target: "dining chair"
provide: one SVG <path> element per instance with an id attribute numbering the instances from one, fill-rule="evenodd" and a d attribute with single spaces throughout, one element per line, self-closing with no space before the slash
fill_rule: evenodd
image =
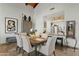
<path id="1" fill-rule="evenodd" d="M 29 37 L 26 35 L 22 35 L 21 33 L 21 36 L 23 44 L 23 50 L 22 55 L 24 55 L 24 52 L 27 52 L 27 55 L 31 55 L 29 54 L 34 50 L 32 46 L 31 45 Z"/>
<path id="2" fill-rule="evenodd" d="M 48 37 L 46 44 L 41 46 L 38 51 L 43 54 L 49 56 L 53 55 L 51 54 L 55 55 L 55 48 L 56 38 L 54 37 Z"/>
<path id="3" fill-rule="evenodd" d="M 16 34 L 16 38 L 17 44 L 16 51 L 20 51 L 18 52 L 20 53 L 22 49 L 22 41 L 21 37 L 19 33 Z"/>

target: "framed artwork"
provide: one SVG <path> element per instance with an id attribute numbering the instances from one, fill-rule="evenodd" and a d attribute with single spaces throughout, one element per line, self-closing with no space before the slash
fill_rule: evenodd
<path id="1" fill-rule="evenodd" d="M 13 18 L 5 17 L 5 33 L 11 33 L 18 32 L 18 20 L 15 18 Z"/>
<path id="2" fill-rule="evenodd" d="M 67 21 L 67 25 L 66 28 L 67 26 L 66 30 L 66 34 L 67 38 L 75 38 L 75 21 Z"/>

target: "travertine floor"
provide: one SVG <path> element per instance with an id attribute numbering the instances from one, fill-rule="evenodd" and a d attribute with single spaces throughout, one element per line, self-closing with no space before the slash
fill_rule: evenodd
<path id="1" fill-rule="evenodd" d="M 17 54 L 16 49 L 16 43 L 11 43 L 13 44 L 6 44 L 0 45 L 0 56 L 21 56 L 23 54 Z M 74 49 L 70 48 L 62 47 L 60 45 L 56 45 L 56 52 L 55 50 L 56 56 L 79 56 L 79 50 L 77 48 L 74 53 Z"/>

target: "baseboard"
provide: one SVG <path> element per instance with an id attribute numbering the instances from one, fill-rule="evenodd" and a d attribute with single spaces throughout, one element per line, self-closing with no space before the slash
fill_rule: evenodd
<path id="1" fill-rule="evenodd" d="M 7 44 L 5 43 L 0 43 L 0 45 Z"/>
<path id="2" fill-rule="evenodd" d="M 7 45 L 12 43 L 1 43 L 0 45 Z"/>
<path id="3" fill-rule="evenodd" d="M 79 48 L 70 46 L 64 45 L 62 46 L 75 50 L 73 51 L 78 50 L 79 50 Z"/>
<path id="4" fill-rule="evenodd" d="M 73 49 L 79 49 L 79 48 L 70 46 L 68 45 L 62 45 L 65 47 Z M 60 45 L 62 44 L 60 43 L 56 43 Z"/>

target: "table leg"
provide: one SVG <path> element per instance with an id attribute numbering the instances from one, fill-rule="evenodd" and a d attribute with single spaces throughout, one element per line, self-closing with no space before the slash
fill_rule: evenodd
<path id="1" fill-rule="evenodd" d="M 77 40 L 75 38 L 76 43 L 75 41 L 74 51 L 74 53 L 76 48 L 77 42 Z"/>
<path id="2" fill-rule="evenodd" d="M 63 46 L 63 38 L 61 38 L 61 46 Z"/>
<path id="3" fill-rule="evenodd" d="M 35 47 L 35 54 L 37 57 L 37 44 Z"/>

